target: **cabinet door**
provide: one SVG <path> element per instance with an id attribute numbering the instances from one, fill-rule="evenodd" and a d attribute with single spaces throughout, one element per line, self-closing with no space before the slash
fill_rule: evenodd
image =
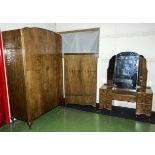
<path id="1" fill-rule="evenodd" d="M 16 118 L 22 120 L 26 121 L 27 119 L 26 97 L 25 82 L 24 70 L 22 49 L 22 45 L 21 40 L 22 38 L 20 30 L 14 30 L 10 31 L 4 31 L 2 35 L 3 35 L 3 45 L 5 52 L 5 59 L 6 73 L 8 86 L 9 100 L 10 104 L 11 116 Z"/>
<path id="2" fill-rule="evenodd" d="M 96 96 L 97 76 L 97 58 L 95 54 L 65 54 L 64 59 L 64 64 L 65 84 L 65 102 L 71 104 L 91 105 L 95 106 L 96 104 Z"/>
<path id="3" fill-rule="evenodd" d="M 23 39 L 25 51 L 25 67 L 27 98 L 28 111 L 29 121 L 31 121 L 36 118 L 48 111 L 57 106 L 61 103 L 62 95 L 62 66 L 61 45 L 61 38 L 59 35 L 49 31 L 37 28 L 23 28 L 22 31 L 24 39 Z"/>

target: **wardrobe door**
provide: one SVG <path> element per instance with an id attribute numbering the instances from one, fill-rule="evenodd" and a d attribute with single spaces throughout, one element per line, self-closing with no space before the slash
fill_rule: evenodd
<path id="1" fill-rule="evenodd" d="M 65 54 L 64 57 L 64 64 L 65 84 L 65 103 L 68 104 L 74 104 L 89 105 L 96 106 L 96 97 L 97 77 L 97 58 L 95 54 Z"/>
<path id="2" fill-rule="evenodd" d="M 62 85 L 61 86 L 62 78 L 62 71 L 61 50 L 61 37 L 57 34 L 53 32 L 46 30 L 38 28 L 26 28 L 22 29 L 23 40 L 23 44 L 25 51 L 25 63 L 26 85 L 27 96 L 28 106 L 28 113 L 29 121 L 31 121 L 39 116 L 44 113 L 59 105 L 61 101 L 62 95 L 61 89 Z"/>
<path id="3" fill-rule="evenodd" d="M 24 68 L 23 59 L 22 45 L 21 41 L 22 37 L 20 31 L 21 30 L 13 30 L 11 31 L 6 31 L 2 33 L 3 41 L 3 46 L 5 53 L 5 59 L 6 73 L 8 86 L 9 100 L 10 104 L 11 116 L 21 120 L 27 121 L 27 110 L 25 82 Z"/>

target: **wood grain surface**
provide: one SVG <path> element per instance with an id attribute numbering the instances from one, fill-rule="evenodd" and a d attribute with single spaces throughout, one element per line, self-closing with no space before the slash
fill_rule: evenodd
<path id="1" fill-rule="evenodd" d="M 95 54 L 65 54 L 64 57 L 64 65 L 65 85 L 65 103 L 68 104 L 76 104 L 87 105 L 91 105 L 95 106 L 96 104 L 96 97 L 97 77 L 97 58 Z"/>
<path id="2" fill-rule="evenodd" d="M 5 55 L 6 63 L 7 75 L 9 90 L 9 95 L 11 108 L 11 112 L 12 116 L 26 121 L 31 122 L 36 118 L 55 107 L 61 104 L 63 96 L 62 91 L 62 64 L 61 43 L 61 39 L 60 35 L 50 31 L 38 28 L 23 28 L 25 29 L 17 30 L 13 31 L 3 32 L 3 37 L 4 47 L 6 50 Z M 10 58 L 10 51 L 8 48 L 8 44 L 13 50 L 12 54 Z"/>
<path id="3" fill-rule="evenodd" d="M 145 60 L 144 56 L 140 55 L 139 58 L 139 64 L 137 85 L 135 90 L 127 89 L 116 88 L 114 84 L 114 77 L 113 79 L 115 73 L 114 71 L 116 63 L 115 65 L 115 62 L 116 56 L 114 56 L 110 59 L 109 64 L 109 66 L 107 70 L 107 84 L 105 84 L 100 88 L 99 93 L 99 99 L 100 105 L 99 103 L 99 108 L 102 109 L 112 110 L 112 100 L 126 101 L 129 102 L 136 102 L 136 114 L 138 115 L 143 114 L 147 116 L 151 116 L 152 107 L 153 93 L 151 87 L 147 87 L 147 75 L 146 58 Z"/>
<path id="4" fill-rule="evenodd" d="M 21 35 L 20 30 L 14 30 L 10 31 L 7 31 L 2 33 L 3 40 L 3 44 L 5 56 L 5 62 L 7 78 L 8 87 L 9 99 L 10 104 L 11 116 L 12 116 L 21 120 L 23 120 L 28 121 L 27 112 L 26 93 L 25 81 L 24 72 L 23 59 L 22 52 Z"/>

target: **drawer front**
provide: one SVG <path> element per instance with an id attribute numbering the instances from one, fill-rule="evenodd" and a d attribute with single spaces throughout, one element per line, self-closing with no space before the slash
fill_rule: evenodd
<path id="1" fill-rule="evenodd" d="M 145 104 L 137 104 L 136 107 L 136 113 L 144 114 L 145 112 Z"/>
<path id="2" fill-rule="evenodd" d="M 106 104 L 106 107 L 105 108 L 109 110 L 112 110 L 112 104 Z"/>
<path id="3" fill-rule="evenodd" d="M 145 115 L 150 116 L 151 116 L 151 111 L 145 111 Z"/>
<path id="4" fill-rule="evenodd" d="M 107 89 L 101 89 L 98 91 L 102 94 L 105 94 L 107 91 Z"/>
<path id="5" fill-rule="evenodd" d="M 112 101 L 112 94 L 110 93 L 106 93 L 100 92 L 99 97 L 99 98 L 104 100 L 111 99 Z"/>
<path id="6" fill-rule="evenodd" d="M 99 108 L 101 109 L 106 108 L 104 109 L 112 110 L 112 96 L 107 95 L 109 96 L 105 95 L 107 94 L 103 94 L 103 92 L 100 92 L 99 101 Z"/>
<path id="7" fill-rule="evenodd" d="M 112 95 L 112 89 L 108 89 L 107 91 L 107 95 Z"/>
<path id="8" fill-rule="evenodd" d="M 106 93 L 100 93 L 99 96 L 101 98 L 106 98 L 107 94 L 106 96 Z"/>
<path id="9" fill-rule="evenodd" d="M 151 115 L 152 105 L 145 105 L 145 114 L 150 115 Z"/>
<path id="10" fill-rule="evenodd" d="M 146 100 L 145 98 L 146 104 L 152 104 L 152 100 L 153 96 L 151 95 L 146 95 Z"/>
<path id="11" fill-rule="evenodd" d="M 100 93 L 99 98 L 99 108 L 102 109 L 105 107 L 106 103 L 106 99 L 105 95 L 104 95 Z"/>
<path id="12" fill-rule="evenodd" d="M 145 109 L 145 104 L 137 104 L 136 107 L 138 109 Z"/>
<path id="13" fill-rule="evenodd" d="M 145 95 L 137 95 L 137 103 L 145 103 Z"/>
<path id="14" fill-rule="evenodd" d="M 101 94 L 112 95 L 112 89 L 100 89 L 99 92 Z"/>
<path id="15" fill-rule="evenodd" d="M 102 97 L 100 97 L 99 100 L 100 103 L 105 102 L 106 102 L 106 98 Z"/>
<path id="16" fill-rule="evenodd" d="M 101 94 L 100 92 L 99 97 L 100 102 L 101 101 L 106 100 L 106 94 Z"/>
<path id="17" fill-rule="evenodd" d="M 136 113 L 140 114 L 144 114 L 148 116 L 152 115 L 151 114 L 152 106 L 151 104 L 137 104 L 136 107 Z"/>

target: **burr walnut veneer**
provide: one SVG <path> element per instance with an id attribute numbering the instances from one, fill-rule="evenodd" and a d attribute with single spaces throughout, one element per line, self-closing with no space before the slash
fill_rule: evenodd
<path id="1" fill-rule="evenodd" d="M 5 61 L 7 78 L 9 95 L 10 106 L 12 119 L 15 118 L 28 122 L 29 125 L 31 125 L 32 121 L 39 116 L 57 106 L 61 103 L 63 97 L 62 92 L 62 64 L 61 41 L 61 37 L 60 35 L 50 31 L 38 28 L 25 28 L 23 29 L 19 29 L 10 31 L 6 31 L 2 33 L 3 41 L 3 45 L 5 52 Z"/>
<path id="2" fill-rule="evenodd" d="M 101 109 L 105 109 L 112 110 L 112 100 L 116 100 L 132 102 L 136 102 L 136 114 L 138 115 L 143 114 L 147 116 L 151 116 L 152 103 L 153 93 L 151 87 L 147 87 L 147 76 L 146 59 L 141 55 L 131 52 L 123 52 L 113 57 L 110 59 L 109 66 L 107 72 L 107 84 L 105 84 L 100 88 L 99 93 L 99 98 L 100 102 L 99 107 Z"/>
<path id="3" fill-rule="evenodd" d="M 96 97 L 97 77 L 97 58 L 96 54 L 90 54 L 84 53 L 86 54 L 78 53 L 67 53 L 69 54 L 64 54 L 64 63 L 65 89 L 65 103 L 68 104 L 74 104 L 89 105 L 96 106 Z"/>

